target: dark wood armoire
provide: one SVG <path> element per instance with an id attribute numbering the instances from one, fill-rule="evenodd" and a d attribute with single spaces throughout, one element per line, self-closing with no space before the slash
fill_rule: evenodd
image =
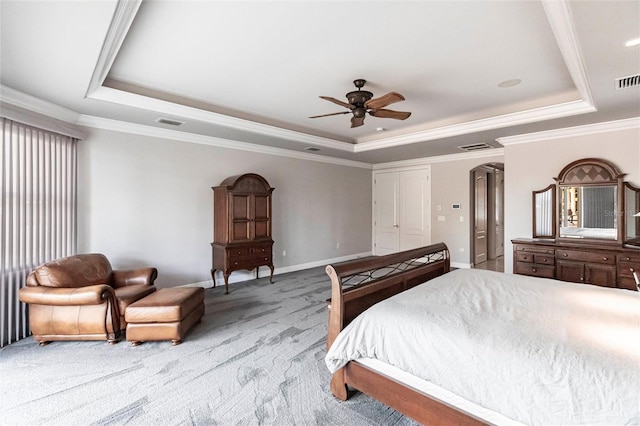
<path id="1" fill-rule="evenodd" d="M 251 173 L 238 176 L 233 176 L 226 179 L 218 186 L 212 187 L 214 194 L 214 237 L 212 245 L 212 265 L 211 274 L 215 288 L 215 274 L 216 270 L 222 270 L 225 283 L 225 292 L 228 293 L 228 280 L 231 272 L 238 270 L 251 270 L 256 269 L 256 278 L 258 278 L 259 266 L 266 266 L 270 268 L 270 282 L 273 282 L 273 274 L 274 270 L 272 252 L 273 241 L 272 236 L 272 193 L 274 189 L 269 184 L 262 176 Z"/>

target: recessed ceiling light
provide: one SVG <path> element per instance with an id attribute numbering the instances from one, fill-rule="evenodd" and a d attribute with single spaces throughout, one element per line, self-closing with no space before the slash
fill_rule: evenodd
<path id="1" fill-rule="evenodd" d="M 320 148 L 314 147 L 306 147 L 305 150 L 312 152 L 317 152 L 321 150 Z"/>
<path id="2" fill-rule="evenodd" d="M 508 79 L 510 80 L 505 80 L 499 83 L 498 86 L 502 88 L 506 88 L 515 86 L 521 83 L 521 80 L 519 79 Z"/>
<path id="3" fill-rule="evenodd" d="M 636 38 L 628 40 L 624 43 L 624 46 L 629 47 L 640 45 L 640 37 L 638 38 Z"/>
<path id="4" fill-rule="evenodd" d="M 376 131 L 381 132 L 387 130 L 383 127 L 378 127 L 377 126 Z"/>

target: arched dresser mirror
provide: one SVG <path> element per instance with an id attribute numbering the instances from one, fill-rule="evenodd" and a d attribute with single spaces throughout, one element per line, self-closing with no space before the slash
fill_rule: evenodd
<path id="1" fill-rule="evenodd" d="M 533 238 L 512 240 L 514 251 L 514 273 L 551 278 L 568 281 L 637 290 L 632 272 L 640 272 L 640 189 L 623 179 L 625 175 L 615 165 L 603 159 L 587 158 L 572 162 L 563 168 L 555 179 L 556 183 L 532 193 Z"/>

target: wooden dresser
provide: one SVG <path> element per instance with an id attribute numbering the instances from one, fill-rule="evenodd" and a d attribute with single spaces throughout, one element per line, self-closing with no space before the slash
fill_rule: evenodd
<path id="1" fill-rule="evenodd" d="M 518 274 L 549 278 L 554 278 L 559 280 L 635 290 L 635 283 L 632 275 L 634 271 L 640 272 L 640 248 L 633 248 L 594 243 L 588 244 L 565 242 L 543 239 L 514 239 L 513 244 L 514 273 Z"/>
<path id="2" fill-rule="evenodd" d="M 259 266 L 267 266 L 271 269 L 270 282 L 273 282 L 273 275 L 274 269 L 272 251 L 273 242 L 271 230 L 272 224 L 272 188 L 264 178 L 256 174 L 251 173 L 227 178 L 218 186 L 212 188 L 214 193 L 214 240 L 212 244 L 212 264 L 211 275 L 215 287 L 215 274 L 216 270 L 222 270 L 225 283 L 225 292 L 228 293 L 228 280 L 231 273 L 238 270 L 251 270 L 256 269 L 256 278 L 258 278 Z"/>

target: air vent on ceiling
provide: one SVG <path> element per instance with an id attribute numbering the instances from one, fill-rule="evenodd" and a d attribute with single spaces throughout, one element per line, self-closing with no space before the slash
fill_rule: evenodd
<path id="1" fill-rule="evenodd" d="M 493 147 L 485 143 L 479 143 L 475 144 L 472 144 L 460 146 L 457 147 L 459 148 L 466 151 L 474 151 L 488 149 L 492 149 Z"/>
<path id="2" fill-rule="evenodd" d="M 636 75 L 629 76 L 621 78 L 619 78 L 615 80 L 616 84 L 616 90 L 621 89 L 638 86 L 640 85 L 640 74 L 636 74 Z"/>
<path id="3" fill-rule="evenodd" d="M 170 119 L 160 117 L 155 120 L 157 123 L 169 125 L 174 126 L 180 126 L 182 125 L 186 123 L 181 121 Z"/>
<path id="4" fill-rule="evenodd" d="M 312 152 L 317 152 L 321 150 L 320 148 L 314 147 L 306 147 L 305 150 Z"/>

